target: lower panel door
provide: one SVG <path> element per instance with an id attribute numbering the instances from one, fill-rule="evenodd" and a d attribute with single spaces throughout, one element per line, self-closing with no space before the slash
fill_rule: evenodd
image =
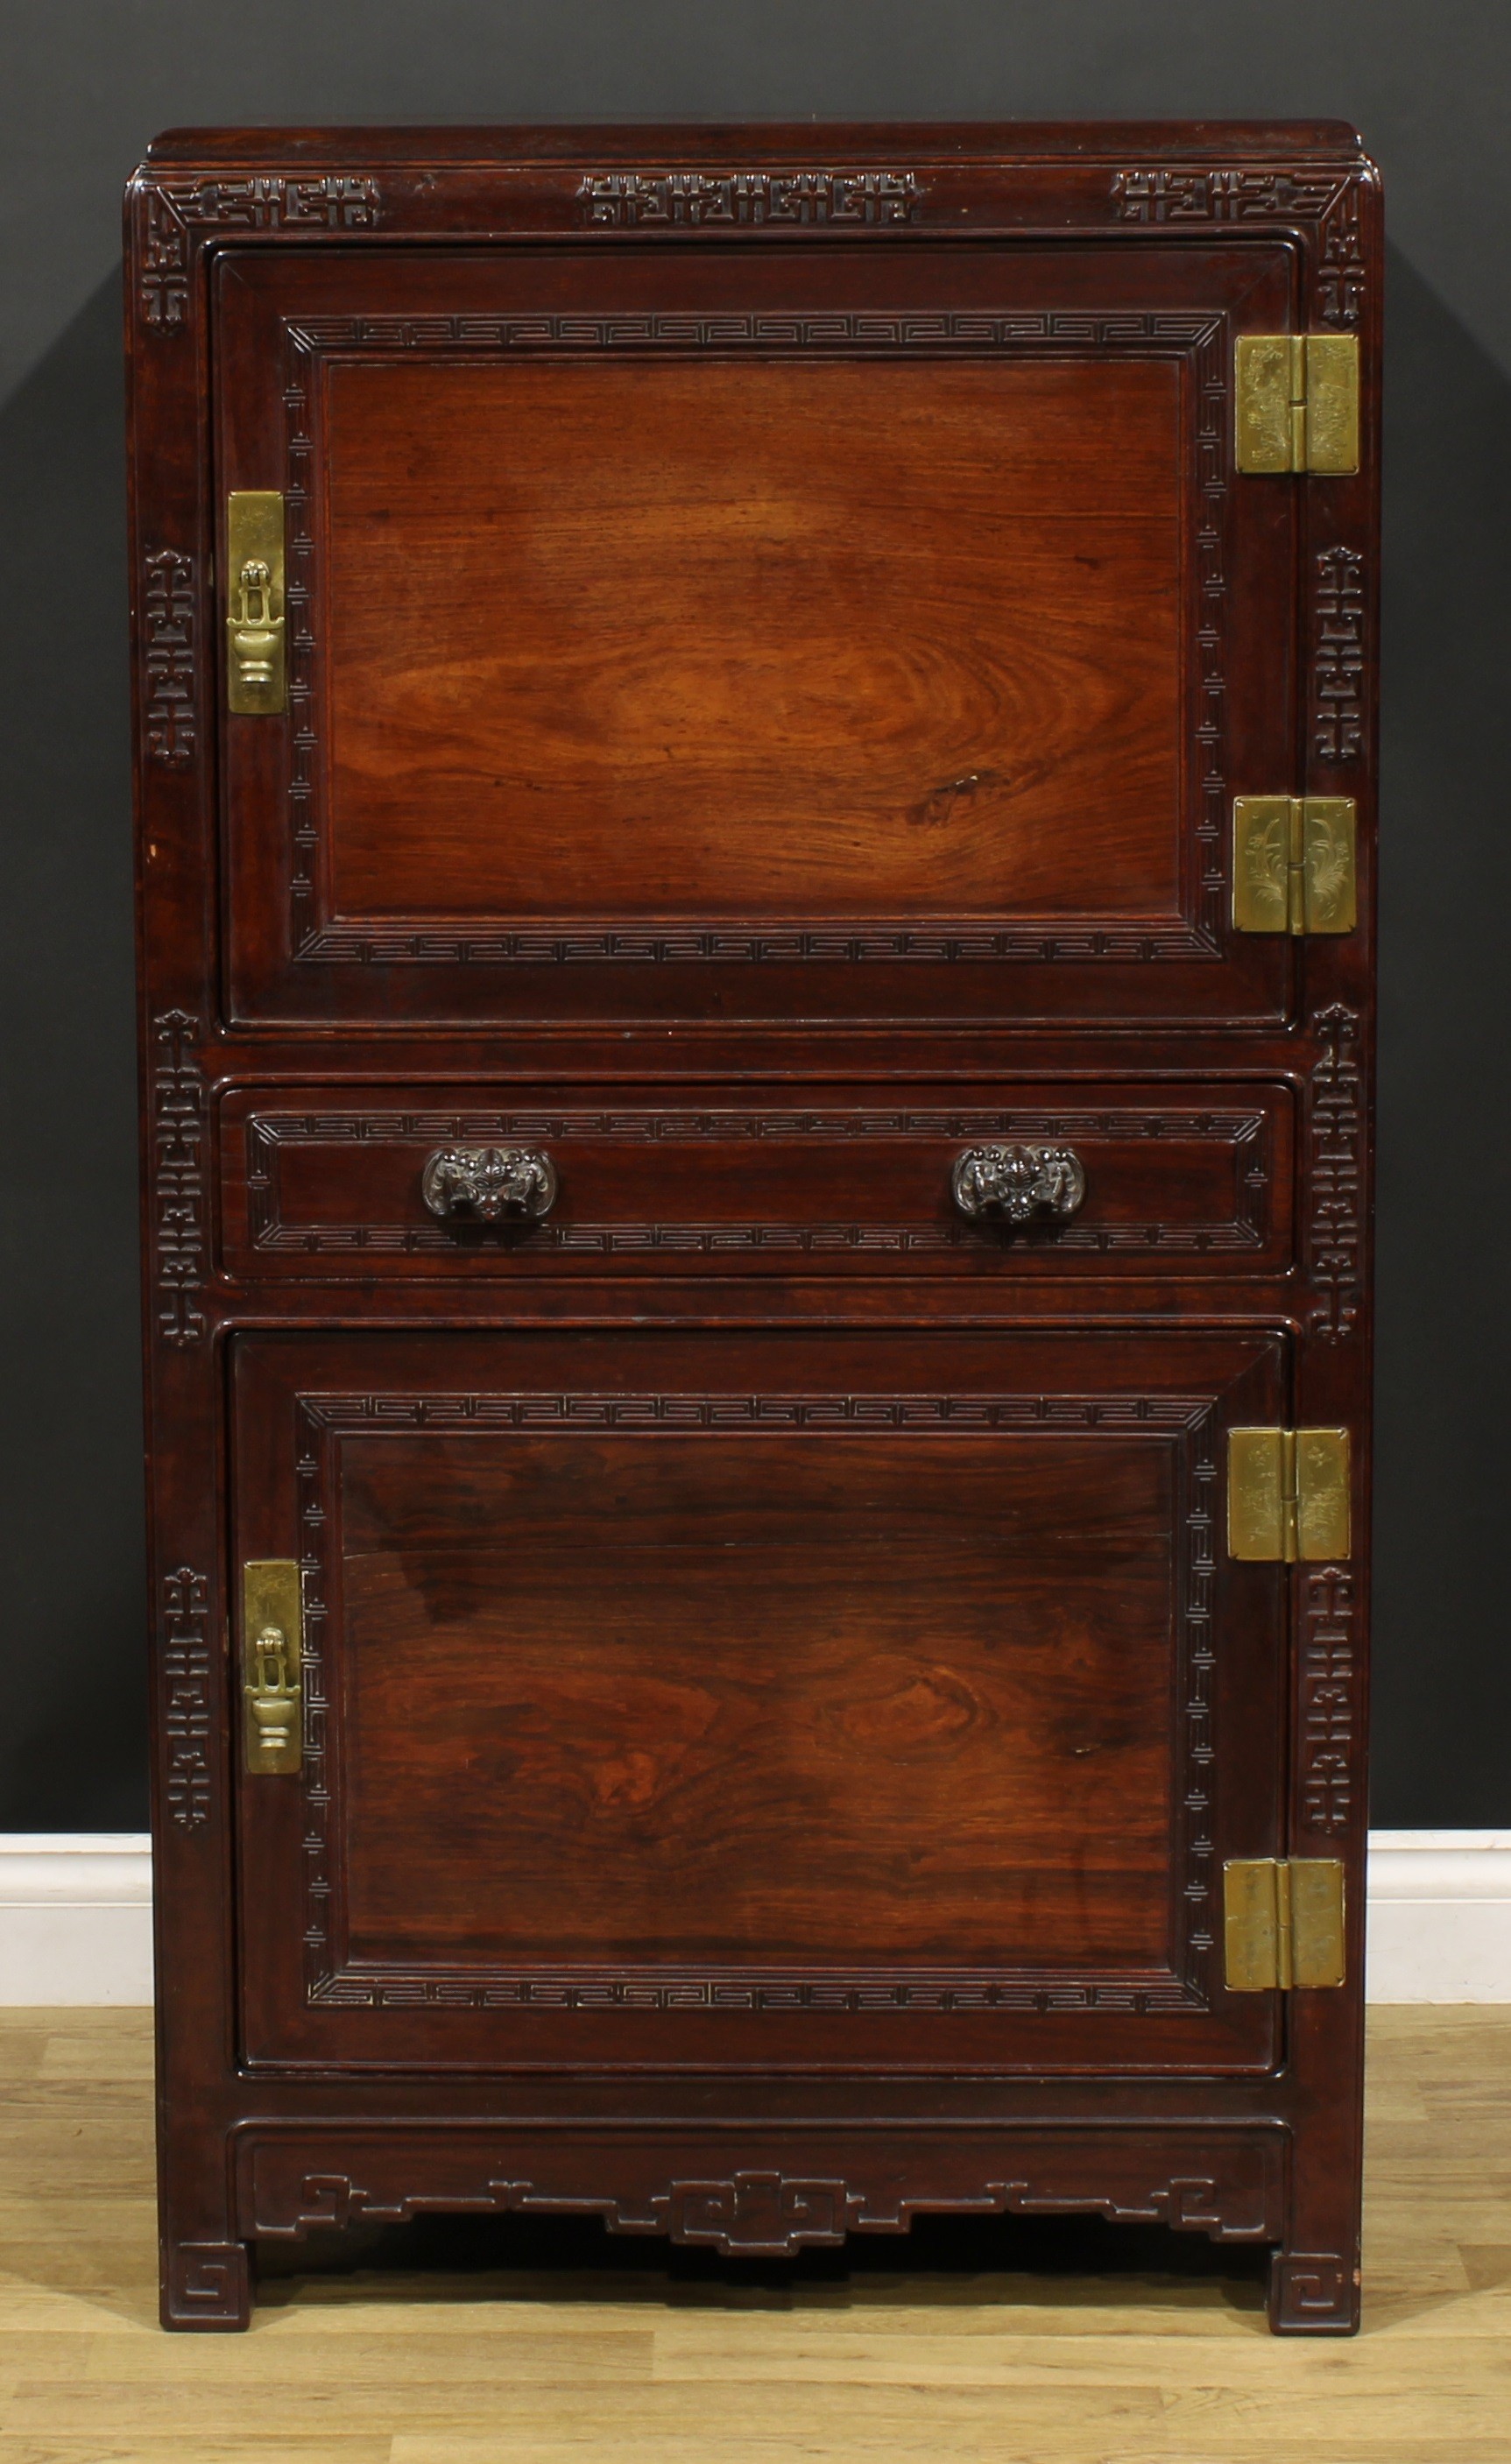
<path id="1" fill-rule="evenodd" d="M 1219 1917 L 1223 1858 L 1278 1853 L 1284 1733 L 1286 1570 L 1228 1561 L 1219 1502 L 1227 1425 L 1282 1417 L 1287 1359 L 1280 1333 L 1169 1331 L 274 1333 L 239 1338 L 233 1361 L 233 1549 L 238 1561 L 296 1563 L 303 1604 L 299 1768 L 238 1771 L 244 2057 L 257 2064 L 494 2069 L 573 2066 L 1007 2070 L 1267 2070 L 1279 2059 L 1274 1996 L 1223 1990 Z M 244 1679 L 255 1671 L 259 1578 L 235 1638 Z"/>

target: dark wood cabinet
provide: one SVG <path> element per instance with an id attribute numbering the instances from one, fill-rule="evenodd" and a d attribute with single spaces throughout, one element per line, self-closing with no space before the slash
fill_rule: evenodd
<path id="1" fill-rule="evenodd" d="M 191 132 L 159 142 L 128 192 L 164 2314 L 170 2326 L 245 2325 L 256 2242 L 433 2208 L 574 2211 L 734 2253 L 783 2253 L 938 2211 L 1093 2210 L 1272 2246 L 1275 2326 L 1347 2331 L 1358 2318 L 1380 199 L 1353 133 L 1319 125 Z"/>

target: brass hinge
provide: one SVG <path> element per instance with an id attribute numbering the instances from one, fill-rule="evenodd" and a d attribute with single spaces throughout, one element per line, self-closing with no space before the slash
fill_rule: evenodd
<path id="1" fill-rule="evenodd" d="M 299 1567 L 296 1561 L 247 1561 L 243 1568 L 244 1747 L 247 1771 L 253 1774 L 285 1774 L 300 1771 L 302 1750 L 302 1688 L 301 1680 L 302 1615 Z"/>
<path id="2" fill-rule="evenodd" d="M 1350 1545 L 1349 1437 L 1344 1428 L 1234 1428 L 1229 1432 L 1228 1540 L 1230 1555 L 1238 1560 L 1293 1563 L 1347 1557 Z"/>
<path id="3" fill-rule="evenodd" d="M 1356 926 L 1356 803 L 1351 797 L 1237 797 L 1234 806 L 1233 919 L 1236 930 L 1251 933 L 1344 934 Z"/>
<path id="4" fill-rule="evenodd" d="M 227 497 L 227 608 L 228 708 L 234 715 L 276 715 L 286 708 L 285 507 L 283 495 L 271 491 L 232 491 Z"/>
<path id="5" fill-rule="evenodd" d="M 1263 1859 L 1229 1860 L 1223 1868 L 1225 1978 L 1228 1991 L 1245 1992 L 1300 1988 L 1335 1988 L 1346 1982 L 1344 1865 L 1337 1859 Z"/>
<path id="6" fill-rule="evenodd" d="M 1237 470 L 1244 473 L 1353 474 L 1359 469 L 1359 343 L 1355 335 L 1327 333 L 1303 335 L 1242 335 L 1237 339 L 1235 369 L 1235 450 Z"/>

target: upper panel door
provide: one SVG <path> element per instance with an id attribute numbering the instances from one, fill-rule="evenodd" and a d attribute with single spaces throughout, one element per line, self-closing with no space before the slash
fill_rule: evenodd
<path id="1" fill-rule="evenodd" d="M 1229 477 L 1234 333 L 1290 321 L 1293 265 L 1287 249 L 1127 237 L 1115 245 L 950 245 L 916 238 L 802 246 L 603 244 L 359 255 L 230 253 L 216 268 L 215 488 L 285 495 L 289 671 L 286 711 L 222 717 L 226 983 L 229 1011 L 247 1022 L 1259 1020 L 1284 1015 L 1293 957 L 1283 938 L 1232 935 L 1226 846 L 1230 797 L 1291 784 L 1297 490 Z"/>
<path id="2" fill-rule="evenodd" d="M 1284 1760 L 1288 1569 L 1234 1562 L 1217 1544 L 1227 1427 L 1279 1418 L 1286 1385 L 1285 1337 L 1267 1331 L 746 1332 L 248 1333 L 234 1348 L 233 1551 L 302 1590 L 302 1766 L 242 1771 L 238 1819 L 244 2052 L 253 2062 L 486 2068 L 594 2065 L 1263 2072 L 1279 2057 L 1277 1995 L 1226 1991 L 1218 1944 L 1222 1860 L 1278 1853 Z M 239 1665 L 255 1674 L 262 1614 L 256 1577 L 237 1632 Z"/>

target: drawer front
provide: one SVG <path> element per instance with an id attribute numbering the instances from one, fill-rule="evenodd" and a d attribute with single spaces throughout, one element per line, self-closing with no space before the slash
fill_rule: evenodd
<path id="1" fill-rule="evenodd" d="M 239 1089 L 220 1108 L 223 1265 L 230 1274 L 338 1281 L 382 1270 L 404 1278 L 562 1275 L 611 1263 L 615 1273 L 909 1271 L 961 1275 L 1284 1270 L 1293 1249 L 1293 1095 L 1283 1084 L 1217 1088 L 996 1087 L 957 1095 L 777 1089 L 667 1097 L 652 1090 L 366 1088 Z M 1068 1214 L 1041 1195 L 1025 1220 L 962 1211 L 953 1183 L 962 1156 L 1003 1147 L 1074 1156 L 1084 1189 Z M 544 1159 L 531 1203 L 550 1196 L 544 1216 L 485 1215 L 500 1173 L 487 1158 L 520 1154 Z M 1080 1182 L 1061 1173 L 1060 1205 L 1076 1199 Z"/>

